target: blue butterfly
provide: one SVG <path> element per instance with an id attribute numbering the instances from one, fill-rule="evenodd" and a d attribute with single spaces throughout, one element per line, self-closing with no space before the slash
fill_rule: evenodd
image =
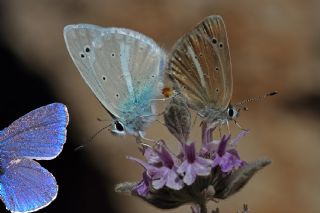
<path id="1" fill-rule="evenodd" d="M 54 159 L 61 152 L 66 139 L 66 127 L 68 123 L 68 113 L 65 105 L 58 103 L 53 103 L 34 110 L 16 120 L 8 127 L 0 131 L 0 197 L 10 212 L 32 212 L 40 209 L 50 204 L 57 197 L 58 187 L 54 176 L 34 160 L 47 160 Z"/>
<path id="2" fill-rule="evenodd" d="M 85 81 L 113 119 L 112 132 L 117 135 L 121 135 L 130 134 L 138 137 L 143 137 L 144 130 L 149 123 L 153 120 L 152 118 L 155 113 L 155 107 L 152 102 L 160 90 L 158 88 L 162 85 L 165 63 L 165 54 L 159 46 L 150 38 L 142 34 L 129 29 L 117 28 L 103 28 L 95 25 L 85 24 L 80 24 L 76 25 L 69 25 L 64 28 L 64 36 L 68 51 L 80 73 Z"/>

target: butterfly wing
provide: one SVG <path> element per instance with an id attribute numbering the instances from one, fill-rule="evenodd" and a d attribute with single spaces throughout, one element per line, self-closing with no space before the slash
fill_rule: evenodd
<path id="1" fill-rule="evenodd" d="M 168 67 L 169 77 L 174 81 L 174 86 L 187 98 L 189 107 L 198 111 L 208 107 L 218 110 L 226 109 L 229 104 L 232 94 L 232 75 L 228 41 L 225 26 L 222 17 L 218 16 L 209 16 L 201 22 L 191 31 L 178 40 L 172 53 L 169 59 Z"/>
<path id="2" fill-rule="evenodd" d="M 0 176 L 0 196 L 1 200 L 5 203 L 7 209 L 12 212 L 32 212 L 42 208 L 48 205 L 55 199 L 57 195 L 58 189 L 54 176 L 44 168 L 40 166 L 40 164 L 30 159 L 22 158 L 17 158 L 7 159 L 2 156 L 0 159 L 0 167 L 1 171 Z"/>
<path id="3" fill-rule="evenodd" d="M 11 125 L 0 132 L 0 156 L 17 156 L 40 160 L 47 160 L 55 158 L 61 151 L 66 140 L 66 127 L 68 123 L 68 113 L 65 105 L 58 103 L 54 103 L 41 107 L 30 112 L 16 120 Z"/>
<path id="4" fill-rule="evenodd" d="M 74 62 L 85 81 L 102 104 L 114 117 L 121 118 L 125 117 L 125 112 L 133 113 L 137 116 L 142 115 L 147 111 L 151 111 L 151 103 L 150 99 L 155 97 L 155 85 L 162 80 L 164 62 L 165 58 L 162 51 L 153 40 L 137 32 L 128 29 L 116 28 L 104 28 L 89 24 L 67 25 L 64 30 L 64 37 L 69 52 Z M 133 109 L 136 108 L 141 110 Z"/>

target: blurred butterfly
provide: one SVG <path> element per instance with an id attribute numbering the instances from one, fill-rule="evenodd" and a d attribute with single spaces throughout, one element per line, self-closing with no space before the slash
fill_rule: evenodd
<path id="1" fill-rule="evenodd" d="M 61 152 L 66 139 L 66 127 L 68 123 L 68 113 L 65 105 L 58 103 L 54 103 L 49 105 L 41 107 L 32 111 L 16 120 L 8 127 L 0 131 L 0 197 L 9 211 L 14 212 L 31 212 L 36 211 L 50 204 L 57 197 L 58 187 L 54 176 L 34 160 L 47 160 L 54 159 Z"/>
<path id="2" fill-rule="evenodd" d="M 117 135 L 121 135 L 130 134 L 139 137 L 143 137 L 144 128 L 151 122 L 155 112 L 155 108 L 152 100 L 157 96 L 159 83 L 162 83 L 165 63 L 165 55 L 161 48 L 151 39 L 146 36 L 132 30 L 119 28 L 103 28 L 98 26 L 87 24 L 79 24 L 77 25 L 69 25 L 64 28 L 64 36 L 68 51 L 72 58 L 81 75 L 101 103 L 113 119 L 112 132 Z"/>
<path id="3" fill-rule="evenodd" d="M 227 35 L 224 23 L 221 16 L 212 15 L 203 20 L 190 32 L 184 35 L 181 39 L 176 42 L 174 49 L 168 61 L 168 72 L 169 78 L 173 81 L 175 90 L 176 90 L 187 99 L 188 106 L 192 109 L 196 110 L 201 117 L 203 117 L 205 122 L 209 124 L 209 127 L 214 127 L 235 119 L 239 116 L 240 106 L 246 102 L 258 98 L 249 99 L 235 105 L 230 105 L 233 89 L 233 83 L 230 56 Z M 264 96 L 258 97 L 259 99 L 275 93 L 269 93 Z"/>

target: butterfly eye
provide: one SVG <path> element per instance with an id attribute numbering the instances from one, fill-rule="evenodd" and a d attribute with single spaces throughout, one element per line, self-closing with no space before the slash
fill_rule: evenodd
<path id="1" fill-rule="evenodd" d="M 214 69 L 217 71 L 219 71 L 219 68 L 217 67 Z"/>
<path id="2" fill-rule="evenodd" d="M 107 80 L 106 76 L 103 75 L 102 77 L 102 81 L 103 79 L 104 81 Z"/>
<path id="3" fill-rule="evenodd" d="M 227 110 L 227 115 L 229 120 L 233 120 L 239 116 L 237 109 L 232 106 L 229 106 Z"/>
<path id="4" fill-rule="evenodd" d="M 221 48 L 223 48 L 223 43 L 221 41 L 219 44 L 220 49 Z"/>
<path id="5" fill-rule="evenodd" d="M 124 128 L 122 124 L 118 121 L 115 122 L 115 127 L 117 131 L 121 132 L 124 131 Z"/>
<path id="6" fill-rule="evenodd" d="M 114 57 L 115 55 L 114 51 L 113 53 L 112 51 L 111 56 Z"/>
<path id="7" fill-rule="evenodd" d="M 233 117 L 234 113 L 234 111 L 231 107 L 229 110 L 228 108 L 228 115 L 229 117 Z"/>
<path id="8" fill-rule="evenodd" d="M 124 127 L 124 126 L 121 122 L 116 120 L 115 122 L 114 120 L 114 124 L 111 132 L 116 135 L 125 135 L 126 133 Z"/>

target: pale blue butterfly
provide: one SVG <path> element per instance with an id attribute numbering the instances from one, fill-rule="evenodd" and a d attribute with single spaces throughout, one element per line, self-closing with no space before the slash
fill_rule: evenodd
<path id="1" fill-rule="evenodd" d="M 61 152 L 66 139 L 66 127 L 68 123 L 68 114 L 66 106 L 58 103 L 54 103 L 34 110 L 16 120 L 8 127 L 0 131 L 0 197 L 7 209 L 13 212 L 31 212 L 36 211 L 50 204 L 57 197 L 58 187 L 54 176 L 34 160 L 49 160 L 54 158 Z"/>
<path id="2" fill-rule="evenodd" d="M 161 48 L 150 38 L 142 34 L 129 29 L 117 28 L 103 28 L 95 25 L 85 24 L 79 24 L 77 25 L 69 25 L 64 28 L 64 36 L 68 51 L 72 58 L 82 77 L 105 108 L 113 119 L 112 132 L 117 135 L 121 135 L 130 134 L 139 137 L 143 137 L 144 130 L 154 117 L 155 109 L 153 100 L 157 95 L 159 87 L 163 80 L 163 75 L 165 63 L 165 55 Z"/>

